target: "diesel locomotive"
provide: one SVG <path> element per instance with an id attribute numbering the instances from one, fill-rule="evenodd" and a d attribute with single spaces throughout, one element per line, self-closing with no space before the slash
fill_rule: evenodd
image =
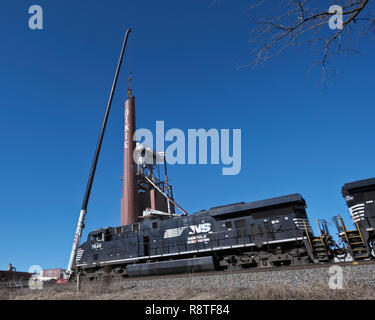
<path id="1" fill-rule="evenodd" d="M 352 219 L 355 226 L 355 230 L 348 230 L 340 216 L 333 217 L 338 229 L 338 233 L 342 241 L 345 243 L 347 251 L 354 259 L 358 260 L 362 259 L 375 258 L 375 184 L 375 178 L 357 181 L 345 184 L 342 188 L 342 194 L 346 201 Z"/>
<path id="2" fill-rule="evenodd" d="M 330 234 L 325 220 L 317 220 L 320 235 L 314 236 L 306 211 L 306 203 L 301 195 L 295 194 L 247 203 L 242 202 L 203 210 L 187 216 L 172 215 L 156 210 L 145 210 L 140 222 L 125 226 L 99 229 L 89 233 L 87 241 L 79 247 L 76 258 L 76 269 L 89 278 L 94 279 L 108 273 L 118 276 L 136 276 L 216 270 L 234 270 L 242 268 L 280 266 L 332 262 L 336 259 L 346 257 L 350 254 L 354 260 L 374 258 L 375 231 L 375 178 L 345 184 L 342 189 L 342 193 L 348 205 L 356 230 L 348 230 L 340 216 L 333 217 L 342 243 L 340 248 Z"/>
<path id="3" fill-rule="evenodd" d="M 239 203 L 203 210 L 191 215 L 170 217 L 162 212 L 146 211 L 141 222 L 121 227 L 100 229 L 90 232 L 87 241 L 79 247 L 76 259 L 76 266 L 91 279 L 110 271 L 116 275 L 131 276 L 215 270 L 290 265 L 299 265 L 317 262 L 333 261 L 336 248 L 331 236 L 321 227 L 321 236 L 314 236 L 307 217 L 305 200 L 298 193 L 250 203 Z"/>

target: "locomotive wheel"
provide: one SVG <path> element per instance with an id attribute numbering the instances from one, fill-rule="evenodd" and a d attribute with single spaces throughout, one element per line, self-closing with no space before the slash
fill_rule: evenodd
<path id="1" fill-rule="evenodd" d="M 261 261 L 260 262 L 259 267 L 264 268 L 270 267 L 273 265 L 267 260 L 263 260 Z"/>

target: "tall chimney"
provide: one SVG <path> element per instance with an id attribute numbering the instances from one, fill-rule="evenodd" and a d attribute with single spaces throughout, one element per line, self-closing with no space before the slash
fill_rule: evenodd
<path id="1" fill-rule="evenodd" d="M 135 141 L 132 140 L 135 132 L 135 99 L 132 95 L 130 84 L 131 77 L 129 75 L 129 80 L 128 99 L 125 103 L 125 119 L 124 142 L 124 160 L 123 183 L 123 190 L 121 202 L 121 226 L 132 224 L 138 221 L 138 199 L 137 180 L 135 167 L 135 163 L 133 159 L 133 154 L 135 147 Z"/>

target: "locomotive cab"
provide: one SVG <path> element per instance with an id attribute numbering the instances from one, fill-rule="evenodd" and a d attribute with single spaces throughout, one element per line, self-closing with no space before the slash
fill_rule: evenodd
<path id="1" fill-rule="evenodd" d="M 90 242 L 98 242 L 109 241 L 110 239 L 110 228 L 106 228 L 108 229 L 101 229 L 95 230 L 89 233 L 87 241 Z"/>
<path id="2" fill-rule="evenodd" d="M 357 260 L 369 258 L 370 256 L 375 257 L 375 178 L 371 178 L 369 179 L 361 180 L 345 184 L 342 188 L 342 194 L 346 201 L 352 219 L 355 226 L 355 230 L 347 231 L 345 226 L 340 218 L 341 223 L 342 237 L 348 246 L 348 249 L 354 259 Z"/>

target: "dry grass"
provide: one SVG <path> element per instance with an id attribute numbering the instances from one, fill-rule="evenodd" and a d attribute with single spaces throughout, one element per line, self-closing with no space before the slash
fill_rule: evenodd
<path id="1" fill-rule="evenodd" d="M 354 283 L 348 284 L 341 290 L 332 290 L 328 288 L 324 288 L 320 285 L 304 285 L 294 286 L 286 284 L 275 284 L 267 283 L 255 286 L 253 288 L 241 289 L 200 290 L 185 288 L 176 288 L 175 290 L 159 289 L 141 289 L 134 287 L 129 287 L 121 288 L 117 285 L 108 283 L 98 282 L 93 283 L 83 283 L 81 289 L 80 293 L 76 293 L 76 285 L 73 283 L 57 286 L 52 286 L 46 287 L 42 290 L 32 290 L 27 288 L 10 291 L 6 289 L 0 290 L 0 300 L 14 299 L 15 300 L 121 300 L 158 300 L 162 299 L 171 300 L 181 300 L 185 299 L 198 300 L 308 300 L 331 300 L 366 299 L 375 299 L 375 291 L 373 287 Z"/>

